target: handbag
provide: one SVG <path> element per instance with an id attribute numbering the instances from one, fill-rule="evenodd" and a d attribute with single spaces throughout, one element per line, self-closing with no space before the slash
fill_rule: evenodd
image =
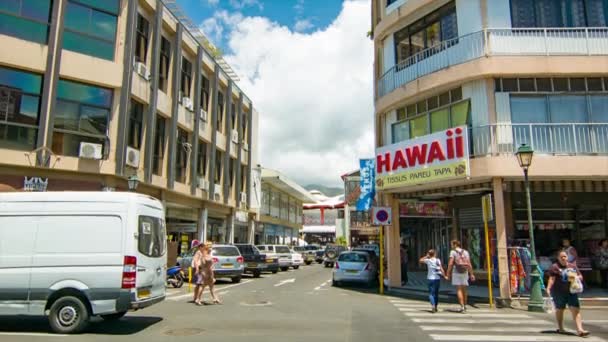
<path id="1" fill-rule="evenodd" d="M 551 297 L 548 297 L 544 298 L 543 306 L 543 310 L 547 313 L 551 314 L 555 311 L 555 307 L 553 299 Z"/>
<path id="2" fill-rule="evenodd" d="M 579 277 L 575 277 L 570 283 L 570 285 L 569 289 L 571 294 L 575 294 L 582 293 L 583 291 L 583 284 L 580 278 Z"/>

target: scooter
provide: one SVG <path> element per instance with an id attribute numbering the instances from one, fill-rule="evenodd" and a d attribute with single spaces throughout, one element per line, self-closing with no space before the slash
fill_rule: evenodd
<path id="1" fill-rule="evenodd" d="M 184 273 L 180 266 L 174 266 L 172 267 L 167 269 L 167 284 L 172 286 L 175 288 L 180 288 L 182 287 L 184 283 L 184 279 L 186 278 Z"/>

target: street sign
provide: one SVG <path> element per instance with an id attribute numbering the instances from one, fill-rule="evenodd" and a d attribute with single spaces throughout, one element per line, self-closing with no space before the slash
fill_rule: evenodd
<path id="1" fill-rule="evenodd" d="M 482 196 L 482 206 L 483 214 L 485 221 L 493 221 L 494 219 L 492 205 L 492 194 L 487 194 Z"/>
<path id="2" fill-rule="evenodd" d="M 390 225 L 391 224 L 392 212 L 392 208 L 390 207 L 372 207 L 372 224 L 378 226 L 386 225 Z"/>

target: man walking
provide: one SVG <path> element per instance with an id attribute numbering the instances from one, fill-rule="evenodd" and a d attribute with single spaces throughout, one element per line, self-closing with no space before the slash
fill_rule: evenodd
<path id="1" fill-rule="evenodd" d="M 451 240 L 451 249 L 448 267 L 448 279 L 451 279 L 452 285 L 456 287 L 458 300 L 461 307 L 460 312 L 466 313 L 466 306 L 468 298 L 467 288 L 469 285 L 469 277 L 471 281 L 475 281 L 473 270 L 470 261 L 469 252 L 461 248 L 460 240 Z"/>
<path id="2" fill-rule="evenodd" d="M 405 286 L 408 282 L 408 278 L 407 269 L 409 258 L 408 260 L 407 248 L 406 250 L 405 244 L 401 244 L 400 247 L 400 254 L 401 272 L 402 286 Z"/>

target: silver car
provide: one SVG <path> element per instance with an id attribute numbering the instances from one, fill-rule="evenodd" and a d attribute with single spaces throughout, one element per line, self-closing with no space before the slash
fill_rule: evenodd
<path id="1" fill-rule="evenodd" d="M 364 283 L 371 287 L 378 281 L 377 274 L 377 268 L 375 264 L 371 259 L 369 253 L 365 252 L 350 252 L 342 252 L 338 257 L 333 268 L 332 281 L 332 286 L 338 286 L 345 282 L 353 282 Z"/>
<path id="2" fill-rule="evenodd" d="M 215 278 L 230 278 L 234 284 L 241 281 L 241 278 L 244 271 L 244 258 L 242 257 L 238 248 L 232 245 L 213 245 L 211 256 L 213 257 L 213 269 Z"/>

